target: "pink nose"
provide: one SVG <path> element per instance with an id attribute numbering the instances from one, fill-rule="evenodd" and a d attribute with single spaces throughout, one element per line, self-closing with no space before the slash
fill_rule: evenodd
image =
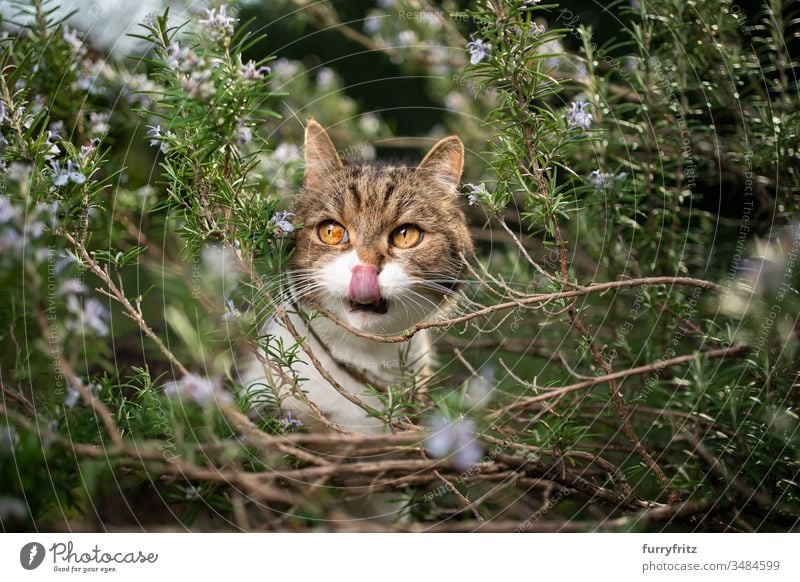
<path id="1" fill-rule="evenodd" d="M 350 299 L 359 304 L 368 304 L 376 302 L 380 300 L 380 291 L 379 291 L 377 270 L 375 266 L 369 265 L 358 265 L 353 268 L 349 288 L 349 295 Z"/>

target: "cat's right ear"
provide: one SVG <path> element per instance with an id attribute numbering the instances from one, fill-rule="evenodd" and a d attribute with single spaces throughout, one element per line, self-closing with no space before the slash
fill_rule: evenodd
<path id="1" fill-rule="evenodd" d="M 324 128 L 313 119 L 309 119 L 305 133 L 305 142 L 304 146 L 305 166 L 304 185 L 307 190 L 316 191 L 321 190 L 325 183 L 330 182 L 330 173 L 343 168 L 343 164 L 330 138 Z"/>

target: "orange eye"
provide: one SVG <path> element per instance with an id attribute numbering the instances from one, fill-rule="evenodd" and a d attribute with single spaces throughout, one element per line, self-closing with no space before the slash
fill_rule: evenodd
<path id="1" fill-rule="evenodd" d="M 415 225 L 411 224 L 405 224 L 396 228 L 390 235 L 390 241 L 393 246 L 402 249 L 409 249 L 419 244 L 423 237 L 423 233 L 421 229 Z"/>
<path id="2" fill-rule="evenodd" d="M 346 230 L 343 225 L 333 220 L 326 220 L 320 224 L 317 231 L 319 237 L 322 242 L 328 245 L 336 245 L 348 242 L 349 238 Z"/>

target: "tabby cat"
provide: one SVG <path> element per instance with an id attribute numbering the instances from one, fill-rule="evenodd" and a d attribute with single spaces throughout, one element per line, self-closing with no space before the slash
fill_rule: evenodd
<path id="1" fill-rule="evenodd" d="M 304 225 L 294 233 L 290 299 L 286 306 L 292 324 L 323 367 L 338 384 L 372 407 L 379 407 L 375 391 L 366 387 L 407 386 L 426 377 L 432 362 L 431 337 L 423 330 L 404 343 L 385 343 L 361 337 L 325 317 L 313 318 L 309 325 L 301 312 L 322 308 L 353 329 L 372 334 L 396 334 L 421 321 L 443 314 L 448 309 L 463 266 L 463 257 L 472 253 L 472 244 L 458 197 L 464 154 L 461 139 L 453 135 L 437 142 L 417 167 L 360 163 L 341 159 L 326 131 L 312 119 L 305 130 L 305 181 L 295 203 L 295 221 Z M 300 388 L 328 419 L 349 431 L 374 434 L 382 431 L 383 423 L 337 392 L 300 350 L 300 361 L 293 369 L 304 379 Z M 284 387 L 280 406 L 307 424 L 318 424 L 308 406 Z M 264 363 L 254 360 L 244 374 L 243 383 L 252 390 L 267 386 Z M 266 335 L 288 347 L 297 343 L 278 317 L 267 325 Z"/>

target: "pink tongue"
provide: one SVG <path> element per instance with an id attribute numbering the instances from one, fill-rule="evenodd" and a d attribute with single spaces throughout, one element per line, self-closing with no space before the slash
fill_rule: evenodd
<path id="1" fill-rule="evenodd" d="M 378 284 L 377 271 L 375 267 L 370 265 L 358 265 L 353 268 L 351 278 L 349 289 L 349 298 L 359 304 L 368 304 L 376 302 L 380 300 L 380 294 Z"/>

